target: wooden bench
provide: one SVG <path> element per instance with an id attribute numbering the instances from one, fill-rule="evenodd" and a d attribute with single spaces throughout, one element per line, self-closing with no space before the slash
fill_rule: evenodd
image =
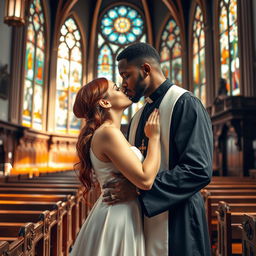
<path id="1" fill-rule="evenodd" d="M 63 236 L 63 243 L 67 244 L 68 248 L 72 245 L 74 241 L 79 230 L 76 220 L 79 213 L 75 202 L 75 197 L 70 195 L 33 195 L 27 194 L 29 195 L 23 194 L 0 194 L 0 200 L 9 200 L 16 201 L 14 200 L 21 201 L 19 200 L 32 202 L 33 201 L 42 202 L 40 201 L 47 202 L 52 202 L 65 201 L 67 204 L 67 221 L 66 225 L 63 226 L 63 231 L 66 235 Z"/>
<path id="2" fill-rule="evenodd" d="M 9 250 L 7 255 L 38 255 L 43 256 L 44 251 L 43 244 L 43 223 L 40 221 L 34 224 L 32 223 L 4 223 L 0 222 L 0 240 L 9 242 Z M 13 253 L 9 253 L 10 250 Z"/>
<path id="3" fill-rule="evenodd" d="M 67 255 L 69 248 L 68 242 L 67 239 L 68 225 L 67 206 L 67 202 L 61 202 L 61 201 L 54 203 L 56 202 L 39 202 L 17 201 L 8 201 L 0 200 L 0 208 L 4 210 L 20 210 L 24 211 L 25 210 L 29 211 L 29 210 L 33 211 L 56 210 L 57 212 L 57 220 L 58 220 L 56 237 L 58 245 L 57 248 L 58 251 L 56 255 Z"/>
<path id="4" fill-rule="evenodd" d="M 256 196 L 242 196 L 236 195 L 238 196 L 232 195 L 233 196 L 228 195 L 216 196 L 212 196 L 210 192 L 206 192 L 208 193 L 203 193 L 203 195 L 205 203 L 206 214 L 208 225 L 210 237 L 212 244 L 214 240 L 213 232 L 217 230 L 217 218 L 216 213 L 218 206 L 219 201 L 225 201 L 231 205 L 229 206 L 233 205 L 232 210 L 234 206 L 234 208 L 241 212 L 243 211 L 243 205 L 249 208 L 252 213 L 254 211 L 252 207 L 256 207 Z"/>
<path id="5" fill-rule="evenodd" d="M 0 187 L 11 187 L 16 188 L 14 187 L 25 188 L 58 188 L 67 189 L 71 188 L 81 189 L 81 185 L 79 184 L 62 184 L 46 183 L 48 182 L 43 183 L 39 183 L 39 185 L 37 182 L 31 183 L 33 182 L 26 182 L 22 183 L 0 183 Z"/>
<path id="6" fill-rule="evenodd" d="M 11 223 L 15 220 L 17 222 L 31 222 L 35 223 L 39 221 L 43 221 L 43 229 L 44 233 L 43 242 L 43 255 L 57 255 L 57 251 L 56 249 L 58 244 L 56 239 L 57 235 L 57 224 L 58 226 L 57 212 L 56 210 L 50 211 L 47 210 L 43 212 L 39 211 L 29 211 L 7 210 L 9 211 L 4 210 L 0 210 L 0 222 L 7 222 Z"/>
<path id="7" fill-rule="evenodd" d="M 0 241 L 0 256 L 4 256 L 8 254 L 7 253 L 9 249 L 9 243 L 6 241 Z"/>
<path id="8" fill-rule="evenodd" d="M 67 223 L 68 227 L 67 230 L 68 240 L 67 245 L 71 246 L 79 230 L 78 229 L 76 219 L 77 219 L 79 214 L 78 210 L 76 206 L 75 197 L 70 195 L 41 195 L 35 194 L 37 195 L 25 194 L 0 194 L 0 200 L 14 200 L 21 201 L 19 200 L 26 201 L 33 201 L 54 202 L 63 201 L 67 202 L 67 214 L 68 218 Z"/>
<path id="9" fill-rule="evenodd" d="M 209 193 L 213 196 L 217 196 L 234 195 L 246 196 L 249 195 L 256 195 L 256 189 L 229 189 L 225 190 L 225 189 L 212 190 L 208 189 L 202 189 L 201 192 L 203 195 Z"/>
<path id="10" fill-rule="evenodd" d="M 4 254 L 0 254 L 2 256 L 7 256 L 5 255 L 12 256 L 24 256 L 24 238 L 22 237 L 17 237 L 15 240 L 10 242 L 10 243 L 6 241 L 1 241 L 1 237 L 0 239 L 0 243 L 4 243 L 4 246 L 6 246 L 6 242 L 8 244 L 8 248 L 6 247 L 2 248 L 2 253 Z"/>
<path id="11" fill-rule="evenodd" d="M 237 189 L 256 189 L 256 183 L 254 184 L 209 184 L 204 188 L 209 190 L 211 191 L 214 190 L 224 189 L 226 190 L 231 189 L 229 190 Z"/>
<path id="12" fill-rule="evenodd" d="M 256 214 L 256 208 L 255 212 L 251 212 L 245 207 L 242 212 L 235 212 L 231 211 L 230 207 L 225 201 L 220 201 L 218 206 L 218 210 L 216 211 L 218 222 L 217 227 L 218 233 L 217 231 L 218 236 L 217 243 L 217 255 L 228 256 L 234 254 L 242 254 L 242 220 L 245 212 L 248 212 L 250 214 Z"/>
<path id="13" fill-rule="evenodd" d="M 256 254 L 256 216 L 251 216 L 247 214 L 245 214 L 243 218 L 243 222 L 242 227 L 243 227 L 242 232 L 242 236 L 243 252 L 243 256 L 255 256 Z"/>
<path id="14" fill-rule="evenodd" d="M 71 221 L 76 224 L 76 234 L 78 232 L 86 217 L 86 204 L 84 200 L 83 193 L 81 189 L 70 189 L 60 188 L 62 189 L 56 188 L 21 188 L 17 187 L 13 188 L 14 187 L 8 188 L 10 187 L 2 188 L 0 186 L 0 194 L 7 194 L 5 193 L 12 194 L 25 194 L 23 193 L 30 194 L 42 194 L 49 195 L 60 194 L 67 195 L 69 194 L 75 196 L 75 199 L 76 215 L 71 215 L 75 218 Z"/>

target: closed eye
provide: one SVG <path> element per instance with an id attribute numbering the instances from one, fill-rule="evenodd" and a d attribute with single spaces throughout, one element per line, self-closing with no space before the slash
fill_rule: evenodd
<path id="1" fill-rule="evenodd" d="M 116 91 L 120 91 L 120 87 L 118 86 L 117 86 L 116 82 L 113 86 L 113 87 Z"/>

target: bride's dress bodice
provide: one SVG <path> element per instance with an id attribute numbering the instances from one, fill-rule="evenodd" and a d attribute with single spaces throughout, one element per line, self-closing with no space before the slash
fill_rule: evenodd
<path id="1" fill-rule="evenodd" d="M 109 205 L 103 201 L 103 195 L 101 195 L 90 212 L 79 233 L 75 243 L 72 249 L 71 256 L 83 256 L 87 255 L 98 256 L 108 256 L 112 255 L 125 256 L 145 256 L 145 246 L 141 214 L 141 212 L 138 200 L 132 200 L 125 202 L 121 202 L 113 205 Z M 113 178 L 113 173 L 119 173 L 116 167 L 110 162 L 103 162 L 96 157 L 91 148 L 90 154 L 92 165 L 98 180 L 101 186 L 108 181 Z M 142 162 L 143 156 L 137 147 L 131 147 L 132 150 Z M 129 161 L 129 156 L 127 156 L 127 161 Z"/>
<path id="2" fill-rule="evenodd" d="M 112 179 L 113 179 L 113 173 L 119 173 L 119 172 L 112 162 L 104 162 L 98 159 L 93 152 L 91 148 L 90 153 L 90 155 L 93 168 L 95 172 L 98 181 L 99 181 L 101 188 L 103 184 Z M 144 158 L 142 154 L 139 149 L 134 146 L 131 146 L 132 151 L 133 151 L 140 160 L 142 162 Z M 129 157 L 126 158 L 129 159 Z"/>

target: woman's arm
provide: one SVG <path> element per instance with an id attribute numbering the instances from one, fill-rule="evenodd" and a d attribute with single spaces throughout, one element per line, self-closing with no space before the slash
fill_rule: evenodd
<path id="1" fill-rule="evenodd" d="M 147 154 L 145 159 L 142 164 L 139 159 L 133 151 L 125 138 L 120 130 L 116 128 L 112 127 L 105 127 L 102 131 L 102 151 L 106 157 L 110 160 L 123 175 L 136 186 L 141 189 L 146 190 L 150 189 L 154 181 L 156 175 L 160 167 L 160 161 L 161 157 L 160 148 L 160 134 L 159 115 L 158 110 L 155 110 L 150 116 L 146 124 L 145 129 L 145 135 L 149 138 Z"/>

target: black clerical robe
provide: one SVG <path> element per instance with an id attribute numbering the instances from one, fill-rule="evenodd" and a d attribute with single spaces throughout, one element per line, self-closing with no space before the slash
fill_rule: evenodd
<path id="1" fill-rule="evenodd" d="M 164 127 L 166 121 L 161 122 L 161 142 L 165 144 L 167 138 L 169 144 L 168 151 L 168 166 L 163 169 L 162 165 L 151 190 L 147 191 L 141 191 L 139 198 L 145 216 L 150 217 L 163 215 L 167 216 L 167 224 L 168 239 L 167 252 L 165 253 L 159 246 L 166 247 L 166 241 L 156 243 L 156 248 L 147 251 L 146 256 L 168 255 L 171 256 L 210 256 L 210 247 L 208 231 L 203 200 L 199 191 L 210 182 L 212 171 L 212 158 L 213 142 L 211 122 L 207 113 L 200 101 L 189 92 L 185 92 L 180 95 L 174 105 L 170 118 L 171 122 L 169 127 Z M 160 107 L 165 108 L 161 103 L 165 95 L 170 89 L 172 85 L 167 79 L 149 98 L 151 102 L 146 104 L 139 119 L 134 142 L 135 146 L 142 149 L 146 155 L 147 138 L 144 133 L 144 126 L 150 113 L 156 108 Z M 145 231 L 148 232 L 158 232 L 155 237 L 161 239 L 157 222 Z M 163 138 L 162 131 L 169 133 L 169 137 Z M 166 154 L 166 148 L 162 147 L 161 152 L 162 156 Z M 164 103 L 168 106 L 168 101 Z M 162 229 L 162 234 L 166 231 Z M 168 119 L 168 116 L 163 117 Z"/>

